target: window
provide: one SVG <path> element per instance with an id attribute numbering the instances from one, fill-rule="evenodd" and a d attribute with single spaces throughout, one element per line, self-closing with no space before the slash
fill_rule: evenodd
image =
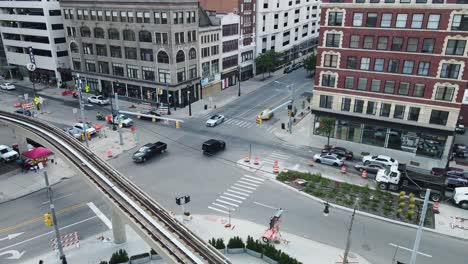
<path id="1" fill-rule="evenodd" d="M 118 58 L 122 58 L 122 56 L 121 47 L 119 46 L 110 46 L 110 51 L 111 57 Z"/>
<path id="2" fill-rule="evenodd" d="M 329 12 L 328 26 L 342 26 L 343 12 Z"/>
<path id="3" fill-rule="evenodd" d="M 419 39 L 417 38 L 408 38 L 407 44 L 407 48 L 406 51 L 409 52 L 417 52 Z"/>
<path id="4" fill-rule="evenodd" d="M 416 107 L 410 107 L 409 109 L 408 120 L 411 121 L 418 121 L 419 118 L 420 108 Z"/>
<path id="5" fill-rule="evenodd" d="M 361 70 L 369 70 L 370 68 L 370 58 L 366 57 L 362 57 L 364 58 L 361 58 L 361 62 L 360 67 Z"/>
<path id="6" fill-rule="evenodd" d="M 447 46 L 445 54 L 448 55 L 464 55 L 464 52 L 466 44 L 466 40 L 448 40 Z"/>
<path id="7" fill-rule="evenodd" d="M 66 43 L 66 38 L 62 37 L 60 38 L 54 38 L 54 44 L 57 44 Z"/>
<path id="8" fill-rule="evenodd" d="M 120 20 L 121 22 L 125 22 L 129 21 L 127 19 L 127 12 L 125 11 L 120 11 Z"/>
<path id="9" fill-rule="evenodd" d="M 93 49 L 93 44 L 87 43 L 82 43 L 83 51 L 83 53 L 88 55 L 92 55 L 94 54 Z"/>
<path id="10" fill-rule="evenodd" d="M 241 55 L 241 60 L 242 62 L 249 61 L 253 59 L 253 51 L 246 51 L 248 52 L 243 52 Z M 215 46 L 213 47 L 217 47 L 219 46 Z"/>
<path id="11" fill-rule="evenodd" d="M 377 25 L 377 13 L 367 13 L 366 26 L 369 27 L 376 27 Z"/>
<path id="12" fill-rule="evenodd" d="M 130 11 L 128 13 L 127 11 L 128 21 L 129 23 L 133 23 L 134 21 L 134 12 Z"/>
<path id="13" fill-rule="evenodd" d="M 112 11 L 112 20 L 113 22 L 117 22 L 118 20 L 118 12 L 116 11 Z"/>
<path id="14" fill-rule="evenodd" d="M 148 12 L 144 12 L 143 23 L 150 23 L 150 13 Z"/>
<path id="15" fill-rule="evenodd" d="M 374 37 L 375 36 L 365 36 L 364 39 L 364 43 L 363 48 L 366 49 L 373 49 Z"/>
<path id="16" fill-rule="evenodd" d="M 357 65 L 356 63 L 357 59 L 358 58 L 354 56 L 351 56 L 347 57 L 347 68 L 352 69 L 356 69 Z"/>
<path id="17" fill-rule="evenodd" d="M 286 27 L 288 26 L 288 12 L 287 12 L 285 13 L 284 14 L 284 22 L 283 26 Z M 329 25 L 331 25 L 330 21 L 329 20 Z"/>
<path id="18" fill-rule="evenodd" d="M 402 73 L 405 74 L 412 74 L 414 66 L 414 61 L 409 61 L 405 60 L 403 63 L 403 68 Z"/>
<path id="19" fill-rule="evenodd" d="M 89 28 L 89 27 L 84 26 L 80 28 L 80 31 L 81 37 L 87 37 L 87 38 L 91 37 L 91 32 Z"/>
<path id="20" fill-rule="evenodd" d="M 382 13 L 381 25 L 379 25 L 383 28 L 389 28 L 391 27 L 392 19 L 392 14 L 390 13 L 384 13 L 383 15 Z"/>
<path id="21" fill-rule="evenodd" d="M 110 28 L 108 31 L 108 38 L 112 40 L 119 40 L 120 38 L 120 34 L 118 30 L 113 28 Z"/>
<path id="22" fill-rule="evenodd" d="M 446 111 L 432 110 L 429 122 L 430 124 L 443 125 L 445 126 L 446 125 L 449 113 L 449 112 Z"/>
<path id="23" fill-rule="evenodd" d="M 161 13 L 157 12 L 154 12 L 154 23 L 157 24 L 161 24 Z"/>
<path id="24" fill-rule="evenodd" d="M 285 46 L 289 45 L 290 41 L 290 31 L 286 31 L 288 32 L 284 32 L 283 35 L 283 44 L 281 45 Z"/>
<path id="25" fill-rule="evenodd" d="M 171 83 L 171 78 L 170 71 L 166 69 L 159 69 L 158 72 L 158 79 L 160 83 Z"/>
<path id="26" fill-rule="evenodd" d="M 382 37 L 378 37 L 378 42 L 377 49 L 380 50 L 387 50 L 388 42 L 388 37 L 384 36 L 380 36 Z"/>
<path id="27" fill-rule="evenodd" d="M 94 38 L 101 38 L 101 39 L 105 37 L 104 34 L 104 30 L 101 28 L 100 27 L 96 27 L 94 30 Z"/>
<path id="28" fill-rule="evenodd" d="M 143 30 L 139 32 L 139 40 L 140 42 L 144 42 L 151 43 L 152 41 L 152 35 L 149 31 Z"/>
<path id="29" fill-rule="evenodd" d="M 105 11 L 105 20 L 107 21 L 111 21 L 111 11 Z"/>
<path id="30" fill-rule="evenodd" d="M 222 66 L 224 70 L 225 69 L 230 68 L 238 65 L 238 55 L 234 55 L 232 56 L 231 56 L 223 58 Z"/>
<path id="31" fill-rule="evenodd" d="M 435 100 L 450 101 L 452 101 L 454 96 L 455 88 L 454 87 L 450 87 L 438 86 L 436 92 L 435 96 Z"/>
<path id="32" fill-rule="evenodd" d="M 376 79 L 372 79 L 371 84 L 371 91 L 374 92 L 380 92 L 381 88 L 381 80 Z"/>
<path id="33" fill-rule="evenodd" d="M 336 76 L 333 74 L 323 74 L 322 77 L 322 86 L 329 87 L 335 87 Z"/>
<path id="34" fill-rule="evenodd" d="M 196 58 L 196 50 L 193 48 L 192 47 L 189 51 L 189 60 L 197 59 Z"/>
<path id="35" fill-rule="evenodd" d="M 391 50 L 394 51 L 402 51 L 403 38 L 401 37 L 393 37 L 392 41 Z"/>
<path id="36" fill-rule="evenodd" d="M 351 107 L 351 99 L 349 98 L 342 98 L 342 102 L 341 109 L 343 111 L 349 112 Z"/>
<path id="37" fill-rule="evenodd" d="M 238 33 L 238 24 L 229 24 L 227 25 L 223 25 L 222 31 L 222 35 L 225 36 L 237 35 Z"/>
<path id="38" fill-rule="evenodd" d="M 398 28 L 404 28 L 406 27 L 406 23 L 408 14 L 398 14 L 397 17 L 396 23 L 395 27 Z"/>
<path id="39" fill-rule="evenodd" d="M 126 29 L 124 30 L 123 31 L 123 39 L 126 41 L 133 41 L 137 40 L 135 38 L 135 34 L 132 30 Z"/>
<path id="40" fill-rule="evenodd" d="M 110 73 L 109 68 L 109 62 L 106 62 L 98 61 L 98 72 L 104 74 L 108 74 Z"/>
<path id="41" fill-rule="evenodd" d="M 329 33 L 326 36 L 326 47 L 339 47 L 340 40 L 341 34 L 337 34 Z"/>
<path id="42" fill-rule="evenodd" d="M 332 109 L 333 101 L 333 96 L 321 95 L 320 94 L 320 98 L 319 107 L 322 108 Z"/>
<path id="43" fill-rule="evenodd" d="M 94 60 L 85 60 L 86 71 L 91 72 L 96 72 L 96 64 Z"/>
<path id="44" fill-rule="evenodd" d="M 409 85 L 411 85 L 407 82 L 400 82 L 399 84 L 398 95 L 402 95 L 406 96 L 409 95 Z"/>
<path id="45" fill-rule="evenodd" d="M 210 55 L 210 48 L 208 47 L 204 48 L 203 47 L 201 51 L 202 53 L 202 58 L 209 57 Z"/>
<path id="46" fill-rule="evenodd" d="M 154 68 L 148 67 L 142 67 L 142 76 L 144 80 L 154 81 L 155 79 L 155 77 Z"/>
<path id="47" fill-rule="evenodd" d="M 430 62 L 419 62 L 418 69 L 418 73 L 416 74 L 423 76 L 428 76 L 429 72 L 430 64 Z"/>
<path id="48" fill-rule="evenodd" d="M 390 58 L 387 71 L 393 73 L 398 73 L 399 67 L 399 60 L 391 59 Z"/>
<path id="49" fill-rule="evenodd" d="M 127 76 L 128 78 L 132 78 L 136 79 L 140 77 L 138 77 L 138 73 L 139 69 L 138 66 L 132 65 L 127 65 Z"/>
<path id="50" fill-rule="evenodd" d="M 335 68 L 337 67 L 338 56 L 337 55 L 325 54 L 324 62 L 324 66 L 326 67 L 330 67 Z"/>
<path id="51" fill-rule="evenodd" d="M 385 117 L 389 117 L 390 115 L 391 108 L 391 104 L 383 103 L 381 105 L 380 116 Z"/>
<path id="52" fill-rule="evenodd" d="M 186 79 L 186 75 L 185 68 L 181 68 L 177 70 L 177 82 L 180 82 L 178 83 L 185 81 Z"/>
<path id="53" fill-rule="evenodd" d="M 362 26 L 363 22 L 363 13 L 354 13 L 353 16 L 353 26 Z"/>
<path id="54" fill-rule="evenodd" d="M 68 56 L 68 51 L 64 50 L 66 51 L 58 51 L 56 52 L 57 56 L 57 57 L 61 57 Z"/>
<path id="55" fill-rule="evenodd" d="M 348 89 L 354 89 L 354 77 L 346 77 L 345 82 L 345 87 L 343 88 Z"/>
<path id="56" fill-rule="evenodd" d="M 354 112 L 358 113 L 362 113 L 363 111 L 364 104 L 364 100 L 360 100 L 356 99 L 355 101 L 354 108 Z"/>
<path id="57" fill-rule="evenodd" d="M 137 60 L 137 50 L 136 48 L 126 47 L 124 48 L 125 52 L 125 58 L 128 59 Z"/>
<path id="58" fill-rule="evenodd" d="M 429 16 L 427 25 L 427 29 L 437 29 L 439 28 L 440 14 L 430 14 Z"/>
<path id="59" fill-rule="evenodd" d="M 412 18 L 411 27 L 412 28 L 416 28 L 418 29 L 422 28 L 422 24 L 424 16 L 424 14 L 413 14 Z"/>
<path id="60" fill-rule="evenodd" d="M 368 101 L 367 104 L 366 114 L 375 115 L 377 106 L 377 103 L 373 101 Z"/>
<path id="61" fill-rule="evenodd" d="M 350 39 L 350 45 L 349 43 L 350 48 L 359 48 L 360 36 L 358 35 L 352 35 Z"/>
<path id="62" fill-rule="evenodd" d="M 396 105 L 395 108 L 393 117 L 397 119 L 403 119 L 404 117 L 405 110 L 405 106 L 401 105 Z"/>
<path id="63" fill-rule="evenodd" d="M 99 56 L 107 56 L 107 47 L 106 45 L 96 44 L 96 54 Z"/>
<path id="64" fill-rule="evenodd" d="M 367 79 L 365 78 L 359 78 L 358 81 L 358 85 L 357 89 L 359 90 L 363 90 L 363 91 L 367 90 Z"/>
<path id="65" fill-rule="evenodd" d="M 70 45 L 70 49 L 72 53 L 79 53 L 79 49 L 78 45 L 74 42 L 71 42 Z"/>
<path id="66" fill-rule="evenodd" d="M 162 12 L 161 15 L 161 24 L 167 24 L 168 22 L 168 16 L 166 12 Z"/>
<path id="67" fill-rule="evenodd" d="M 143 61 L 154 61 L 153 50 L 151 49 L 145 49 L 141 48 L 140 51 L 140 59 Z"/>
<path id="68" fill-rule="evenodd" d="M 189 78 L 191 79 L 195 79 L 197 76 L 197 69 L 196 65 L 192 65 L 191 67 L 190 65 L 189 72 Z"/>
<path id="69" fill-rule="evenodd" d="M 374 71 L 383 72 L 384 68 L 384 63 L 385 61 L 386 60 L 378 58 L 380 59 L 375 59 L 374 62 Z"/>
<path id="70" fill-rule="evenodd" d="M 222 44 L 223 48 L 223 53 L 229 52 L 231 51 L 238 50 L 238 45 L 239 41 L 237 39 L 233 39 L 233 40 L 224 41 Z"/>
<path id="71" fill-rule="evenodd" d="M 395 90 L 395 82 L 393 81 L 385 81 L 384 92 L 385 93 L 390 94 L 394 94 Z"/>
<path id="72" fill-rule="evenodd" d="M 424 97 L 425 87 L 425 85 L 423 84 L 415 84 L 414 86 L 413 93 L 413 97 Z"/>
<path id="73" fill-rule="evenodd" d="M 176 63 L 180 63 L 185 61 L 185 53 L 181 50 L 179 50 L 176 55 Z"/>
<path id="74" fill-rule="evenodd" d="M 434 48 L 435 40 L 433 39 L 424 39 L 423 42 L 422 52 L 425 53 L 432 53 Z"/>
<path id="75" fill-rule="evenodd" d="M 451 28 L 451 30 L 462 31 L 468 31 L 468 15 L 456 14 L 454 14 L 452 23 Z"/>
<path id="76" fill-rule="evenodd" d="M 460 64 L 455 64 L 443 63 L 442 65 L 442 69 L 440 75 L 441 78 L 447 78 L 454 79 L 458 79 L 460 68 Z"/>

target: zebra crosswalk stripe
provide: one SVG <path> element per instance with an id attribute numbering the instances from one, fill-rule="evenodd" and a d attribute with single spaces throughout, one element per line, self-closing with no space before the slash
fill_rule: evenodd
<path id="1" fill-rule="evenodd" d="M 208 207 L 209 209 L 220 212 L 225 214 L 229 214 L 229 212 L 216 208 L 209 206 Z"/>
<path id="2" fill-rule="evenodd" d="M 261 181 L 265 181 L 265 179 L 262 179 L 260 178 L 247 175 L 244 175 L 244 177 L 251 178 L 252 179 Z"/>
<path id="3" fill-rule="evenodd" d="M 239 205 L 229 202 L 219 199 L 216 199 L 217 202 L 219 202 L 233 206 L 238 207 Z"/>

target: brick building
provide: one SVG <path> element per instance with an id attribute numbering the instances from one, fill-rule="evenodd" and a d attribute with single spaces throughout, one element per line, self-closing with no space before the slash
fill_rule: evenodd
<path id="1" fill-rule="evenodd" d="M 335 144 L 349 147 L 358 153 L 387 154 L 411 166 L 427 169 L 437 166 L 445 166 L 452 146 L 454 131 L 460 112 L 464 93 L 467 88 L 468 38 L 468 0 L 324 0 L 322 7 L 319 44 L 313 103 L 314 123 L 313 134 L 320 134 L 320 116 L 335 116 L 336 120 L 333 136 Z"/>

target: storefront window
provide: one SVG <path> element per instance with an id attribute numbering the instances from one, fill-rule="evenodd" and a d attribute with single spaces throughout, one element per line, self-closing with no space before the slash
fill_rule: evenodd
<path id="1" fill-rule="evenodd" d="M 90 87 L 89 88 L 90 93 L 96 93 L 96 91 L 99 91 L 98 85 L 98 81 L 97 79 L 87 78 L 86 80 L 86 84 Z"/>
<path id="2" fill-rule="evenodd" d="M 419 137 L 416 132 L 411 132 L 395 129 L 390 129 L 389 136 L 388 144 L 388 148 L 399 150 L 412 153 L 416 153 L 417 145 L 419 141 Z"/>
<path id="3" fill-rule="evenodd" d="M 436 158 L 441 158 L 442 154 L 443 154 L 444 148 L 446 141 L 446 136 L 438 136 L 429 134 L 421 133 L 420 134 L 420 138 L 419 140 L 416 154 L 422 156 L 426 156 Z"/>
<path id="4" fill-rule="evenodd" d="M 142 87 L 142 90 L 143 100 L 154 101 L 156 101 L 157 98 L 156 93 L 156 89 L 154 88 L 146 87 Z"/>
<path id="5" fill-rule="evenodd" d="M 339 139 L 360 143 L 361 135 L 361 125 L 357 123 L 347 122 L 349 121 L 338 120 L 338 123 L 336 133 L 336 138 Z"/>
<path id="6" fill-rule="evenodd" d="M 120 96 L 127 96 L 126 88 L 126 84 L 125 83 L 115 82 L 113 84 L 114 88 L 114 92 L 118 94 Z"/>
<path id="7" fill-rule="evenodd" d="M 128 97 L 134 98 L 141 99 L 141 91 L 140 86 L 132 85 L 128 84 L 127 87 L 128 93 Z"/>
<path id="8" fill-rule="evenodd" d="M 367 123 L 364 127 L 362 139 L 362 143 L 370 145 L 384 147 L 387 129 L 379 126 L 369 125 Z"/>

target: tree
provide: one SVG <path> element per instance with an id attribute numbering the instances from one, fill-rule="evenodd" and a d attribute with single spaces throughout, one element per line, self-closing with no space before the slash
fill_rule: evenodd
<path id="1" fill-rule="evenodd" d="M 316 56 L 313 54 L 308 57 L 304 59 L 304 67 L 309 74 L 313 74 L 311 73 L 314 72 L 316 67 Z"/>
<path id="2" fill-rule="evenodd" d="M 335 127 L 335 124 L 336 118 L 333 117 L 323 116 L 319 118 L 320 124 L 320 125 L 318 129 L 318 132 L 326 136 L 327 136 L 327 145 L 330 145 L 330 137 Z"/>
<path id="3" fill-rule="evenodd" d="M 260 54 L 255 60 L 255 62 L 257 65 L 261 70 L 264 78 L 265 73 L 268 72 L 271 77 L 271 73 L 278 64 L 279 62 L 279 54 L 276 52 L 272 50 L 268 51 L 268 52 Z"/>

